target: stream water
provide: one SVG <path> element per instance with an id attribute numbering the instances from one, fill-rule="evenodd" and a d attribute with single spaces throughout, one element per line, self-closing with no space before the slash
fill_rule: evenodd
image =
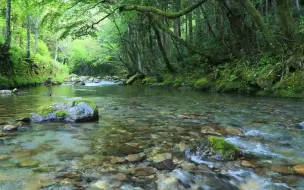
<path id="1" fill-rule="evenodd" d="M 80 189 L 212 189 L 304 189 L 304 176 L 295 174 L 290 167 L 304 164 L 304 130 L 296 127 L 304 118 L 303 110 L 304 106 L 304 100 L 270 98 L 264 97 L 253 97 L 235 94 L 229 95 L 224 94 L 193 92 L 183 92 L 165 89 L 155 89 L 147 87 L 128 87 L 103 83 L 99 85 L 75 86 L 66 85 L 50 87 L 41 86 L 35 88 L 21 89 L 18 95 L 0 97 L 0 122 L 11 122 L 36 110 L 40 107 L 51 103 L 82 98 L 94 101 L 99 108 L 100 119 L 98 123 L 61 123 L 31 124 L 29 130 L 16 133 L 16 136 L 0 137 L 0 190 L 37 189 L 59 190 Z M 202 125 L 216 124 L 224 128 L 237 129 L 243 132 L 241 136 L 229 134 L 225 136 L 226 140 L 240 147 L 245 156 L 235 161 L 221 161 L 210 159 L 205 159 L 200 152 L 201 141 L 207 138 L 201 134 Z M 158 170 L 151 166 L 151 162 L 156 159 L 167 156 L 172 158 L 175 165 L 169 170 Z M 41 164 L 29 167 L 22 167 L 21 160 L 38 160 Z M 240 164 L 244 159 L 252 164 L 252 167 L 245 167 Z M 135 154 L 135 162 L 129 160 Z M 42 96 L 49 92 L 53 96 Z"/>

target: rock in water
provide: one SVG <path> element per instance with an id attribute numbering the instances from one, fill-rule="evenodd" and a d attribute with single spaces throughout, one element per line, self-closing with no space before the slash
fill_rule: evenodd
<path id="1" fill-rule="evenodd" d="M 304 121 L 302 122 L 300 122 L 297 126 L 297 128 L 302 129 L 304 129 Z"/>
<path id="2" fill-rule="evenodd" d="M 304 165 L 297 165 L 292 168 L 294 172 L 300 175 L 304 176 Z"/>
<path id="3" fill-rule="evenodd" d="M 10 90 L 0 90 L 0 95 L 11 95 L 12 93 L 12 91 Z"/>
<path id="4" fill-rule="evenodd" d="M 76 101 L 65 103 L 57 103 L 47 106 L 41 108 L 36 112 L 31 115 L 31 122 L 36 123 L 55 121 L 79 122 L 85 122 L 98 121 L 99 118 L 97 106 L 93 103 L 91 101 L 85 100 L 76 100 Z"/>
<path id="5" fill-rule="evenodd" d="M 18 91 L 17 87 L 16 89 L 15 87 L 12 92 L 13 93 L 17 93 Z"/>
<path id="6" fill-rule="evenodd" d="M 11 125 L 8 125 L 4 126 L 5 127 L 1 130 L 5 132 L 9 132 L 16 131 L 17 130 L 17 126 Z"/>

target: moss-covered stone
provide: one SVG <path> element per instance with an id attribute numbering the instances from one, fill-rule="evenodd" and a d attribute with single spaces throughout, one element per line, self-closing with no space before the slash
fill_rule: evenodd
<path id="1" fill-rule="evenodd" d="M 217 154 L 218 154 L 222 155 L 224 159 L 235 160 L 240 154 L 240 149 L 231 143 L 226 141 L 223 137 L 209 136 L 208 139 L 210 143 L 212 150 Z"/>
<path id="2" fill-rule="evenodd" d="M 67 115 L 67 111 L 65 110 L 60 110 L 56 111 L 56 116 L 59 117 L 65 117 Z"/>
<path id="3" fill-rule="evenodd" d="M 46 107 L 42 107 L 38 109 L 37 113 L 45 117 L 46 116 L 49 114 L 50 114 L 56 111 L 52 106 L 44 106 Z"/>
<path id="4" fill-rule="evenodd" d="M 82 102 L 87 104 L 95 111 L 97 111 L 97 107 L 96 104 L 89 100 L 85 100 L 79 99 L 81 100 L 76 100 L 72 102 L 72 106 L 76 106 L 77 104 Z"/>
<path id="5" fill-rule="evenodd" d="M 196 81 L 194 85 L 195 88 L 200 89 L 208 89 L 210 87 L 210 83 L 207 78 L 203 77 L 205 78 L 201 78 Z"/>

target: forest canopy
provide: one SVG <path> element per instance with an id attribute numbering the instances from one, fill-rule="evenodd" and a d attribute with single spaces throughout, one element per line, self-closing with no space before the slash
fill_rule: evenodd
<path id="1" fill-rule="evenodd" d="M 3 32 L 0 36 L 0 41 L 3 45 L 3 53 L 8 48 L 12 48 L 11 57 L 8 61 L 3 61 L 2 70 L 6 70 L 14 65 L 14 58 L 18 52 L 15 48 L 22 52 L 21 58 L 28 58 L 27 62 L 31 63 L 38 58 L 49 59 L 69 68 L 71 72 L 83 75 L 132 75 L 140 73 L 153 78 L 160 83 L 180 86 L 186 83 L 193 86 L 201 80 L 209 81 L 206 88 L 212 88 L 219 91 L 228 90 L 254 91 L 258 90 L 275 91 L 292 94 L 302 92 L 303 70 L 304 4 L 303 0 L 207 0 L 163 0 L 159 1 L 143 0 L 91 0 L 87 1 L 71 0 L 67 1 L 51 0 L 36 1 L 32 0 L 1 0 L 1 11 L 0 26 Z M 6 30 L 9 26 L 8 19 L 10 18 L 10 30 Z M 11 31 L 11 35 L 7 35 L 7 31 Z M 10 38 L 12 38 L 12 46 L 10 46 Z M 8 11 L 12 14 L 8 17 Z"/>

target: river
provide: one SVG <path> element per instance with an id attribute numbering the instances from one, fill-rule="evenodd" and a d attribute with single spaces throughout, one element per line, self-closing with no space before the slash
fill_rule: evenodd
<path id="1" fill-rule="evenodd" d="M 31 130 L 18 132 L 16 136 L 0 138 L 0 190 L 37 189 L 58 190 L 81 189 L 96 189 L 96 187 L 108 189 L 244 189 L 304 189 L 304 177 L 295 174 L 291 168 L 292 166 L 304 164 L 304 130 L 296 127 L 299 122 L 304 121 L 304 100 L 294 99 L 283 99 L 264 97 L 257 97 L 235 94 L 225 94 L 192 92 L 183 92 L 167 89 L 158 89 L 146 87 L 124 86 L 114 85 L 110 83 L 104 83 L 99 85 L 77 86 L 64 85 L 51 87 L 40 86 L 33 88 L 21 89 L 17 95 L 0 97 L 0 122 L 12 122 L 18 118 L 25 116 L 36 110 L 40 107 L 51 103 L 82 98 L 94 101 L 99 108 L 100 119 L 98 123 L 62 123 L 30 124 Z M 200 152 L 201 141 L 206 138 L 201 133 L 202 126 L 213 124 L 242 131 L 241 135 L 225 135 L 226 140 L 240 147 L 245 156 L 235 161 L 222 161 L 204 158 Z M 150 165 L 156 154 L 156 158 L 170 156 L 175 164 L 170 170 L 157 170 Z M 20 161 L 25 160 L 38 160 L 41 165 L 33 167 L 20 167 Z M 126 161 L 127 156 L 135 154 L 142 155 L 133 162 Z M 251 162 L 251 167 L 242 167 L 241 160 Z M 53 96 L 42 96 L 50 92 Z"/>

